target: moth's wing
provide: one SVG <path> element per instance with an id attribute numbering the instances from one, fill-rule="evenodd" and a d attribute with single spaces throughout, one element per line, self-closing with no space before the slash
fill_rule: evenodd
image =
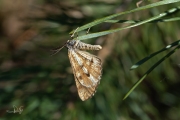
<path id="1" fill-rule="evenodd" d="M 68 54 L 73 71 L 76 83 L 77 89 L 78 89 L 78 93 L 80 97 L 83 101 L 88 99 L 93 96 L 96 91 L 96 88 L 99 83 L 99 82 L 101 78 L 101 71 L 102 69 L 101 64 L 101 60 L 97 57 L 86 52 L 72 49 L 69 49 L 68 52 Z"/>
<path id="2" fill-rule="evenodd" d="M 76 77 L 75 75 L 75 80 L 78 92 L 79 96 L 82 101 L 84 101 L 92 97 L 96 91 L 96 86 L 88 87 L 83 86 Z"/>
<path id="3" fill-rule="evenodd" d="M 101 74 L 102 69 L 102 65 L 101 61 L 98 57 L 86 52 L 78 50 L 69 49 L 68 52 L 70 53 L 68 54 L 71 62 L 71 64 L 75 71 L 74 72 L 74 73 L 79 81 L 82 85 L 88 87 L 93 86 L 97 84 L 101 78 L 102 72 Z"/>
<path id="4" fill-rule="evenodd" d="M 85 68 L 86 68 L 88 69 L 90 74 L 90 78 L 93 82 L 97 83 L 100 82 L 101 77 L 102 73 L 102 64 L 101 59 L 98 58 L 98 57 L 87 52 L 78 50 L 77 53 L 79 56 L 82 56 L 82 60 L 83 58 Z"/>

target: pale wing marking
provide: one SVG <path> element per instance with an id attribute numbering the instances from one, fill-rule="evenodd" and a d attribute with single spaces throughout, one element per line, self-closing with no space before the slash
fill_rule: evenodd
<path id="1" fill-rule="evenodd" d="M 79 51 L 78 49 L 77 54 L 81 56 L 82 56 L 84 62 L 83 63 L 84 67 L 88 69 L 90 74 L 89 78 L 94 82 L 99 82 L 101 78 L 102 72 L 102 64 L 100 59 L 96 56 L 94 58 L 94 55 L 88 53 L 83 51 Z"/>

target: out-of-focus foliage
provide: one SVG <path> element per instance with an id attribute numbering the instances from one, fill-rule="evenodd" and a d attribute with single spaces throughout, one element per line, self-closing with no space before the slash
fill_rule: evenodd
<path id="1" fill-rule="evenodd" d="M 130 67 L 139 60 L 154 52 L 179 39 L 180 27 L 179 22 L 154 23 L 150 23 L 130 29 L 125 30 L 94 39 L 83 41 L 89 43 L 102 45 L 103 49 L 97 52 L 92 52 L 101 58 L 103 62 L 103 73 L 101 82 L 94 97 L 84 102 L 79 99 L 76 88 L 74 79 L 68 57 L 66 49 L 62 49 L 58 54 L 51 56 L 53 52 L 51 50 L 56 49 L 63 45 L 70 37 L 69 32 L 78 27 L 105 16 L 128 10 L 134 9 L 139 1 L 125 0 L 127 1 L 113 0 L 96 0 L 92 1 L 74 0 L 20 0 L 16 1 L 12 0 L 1 0 L 0 3 L 0 120 L 32 120 L 51 119 L 56 120 L 60 119 L 67 120 L 102 120 L 106 119 L 115 120 L 180 120 L 180 73 L 179 63 L 180 59 L 178 51 L 163 63 L 156 68 L 132 93 L 126 100 L 122 100 L 124 96 L 133 85 L 144 73 L 154 63 L 168 52 L 163 53 L 155 57 L 136 70 L 130 71 Z M 117 19 L 128 20 L 143 20 L 163 12 L 171 8 L 175 7 L 180 3 L 176 3 L 153 8 L 126 15 Z M 90 33 L 111 29 L 126 25 L 118 23 L 114 24 L 104 23 L 99 25 L 95 26 L 90 29 Z M 21 114 L 17 113 L 8 113 L 6 110 L 13 111 L 13 105 L 18 107 L 23 106 L 23 110 Z M 145 5 L 158 1 L 152 0 L 150 1 L 143 1 L 139 6 Z M 77 33 L 79 35 L 86 34 L 86 31 Z M 178 12 L 171 16 L 180 16 Z"/>

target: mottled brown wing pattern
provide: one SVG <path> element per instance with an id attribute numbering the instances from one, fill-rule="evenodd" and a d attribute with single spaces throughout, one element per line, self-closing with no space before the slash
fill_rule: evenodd
<path id="1" fill-rule="evenodd" d="M 98 57 L 86 52 L 78 50 L 79 49 L 68 49 L 68 54 L 73 71 L 76 83 L 77 89 L 78 89 L 78 93 L 80 97 L 83 101 L 88 99 L 92 97 L 96 91 L 96 88 L 100 81 L 102 72 L 101 74 L 102 69 L 101 64 L 102 64 L 100 59 Z"/>
<path id="2" fill-rule="evenodd" d="M 102 65 L 101 61 L 98 57 L 87 52 L 82 51 L 78 50 L 77 54 L 79 54 L 79 56 L 82 56 L 82 60 L 83 58 L 85 69 L 86 67 L 89 71 L 90 69 L 90 73 L 93 77 L 94 78 L 95 78 L 94 80 L 92 79 L 94 82 L 100 82 L 101 77 L 102 73 Z M 91 76 L 89 77 L 92 78 Z"/>

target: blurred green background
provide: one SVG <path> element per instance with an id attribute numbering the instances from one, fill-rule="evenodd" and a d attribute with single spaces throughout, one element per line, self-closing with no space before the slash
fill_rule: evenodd
<path id="1" fill-rule="evenodd" d="M 145 72 L 157 61 L 167 53 L 167 51 L 155 57 L 136 70 L 130 71 L 130 67 L 139 60 L 154 52 L 179 39 L 180 35 L 180 22 L 154 23 L 150 23 L 130 29 L 118 32 L 101 37 L 84 41 L 83 42 L 102 45 L 103 49 L 92 53 L 100 57 L 103 62 L 103 73 L 101 82 L 94 97 L 84 102 L 80 100 L 77 92 L 75 83 L 67 53 L 67 49 L 63 49 L 57 54 L 52 56 L 52 50 L 61 47 L 70 37 L 69 32 L 83 25 L 105 16 L 137 8 L 136 3 L 139 1 L 125 0 L 124 1 L 118 0 L 43 0 L 0 0 L 0 120 L 60 120 L 58 119 L 67 120 L 180 120 L 180 62 L 179 50 L 168 59 L 157 67 L 130 95 L 126 100 L 122 100 L 124 96 L 137 80 L 142 77 Z M 175 7 L 180 3 L 176 3 L 157 7 L 126 15 L 117 19 L 124 20 L 143 20 L 163 12 L 173 7 Z M 117 24 L 104 23 L 99 25 L 95 26 L 90 29 L 90 33 L 122 27 L 128 24 Z M 21 114 L 15 113 L 8 113 L 7 110 L 13 111 L 13 105 L 18 107 L 23 106 L 23 111 Z M 141 2 L 140 7 L 158 1 L 156 0 Z M 80 35 L 86 34 L 86 31 L 78 33 Z M 179 12 L 172 16 L 178 16 Z"/>

